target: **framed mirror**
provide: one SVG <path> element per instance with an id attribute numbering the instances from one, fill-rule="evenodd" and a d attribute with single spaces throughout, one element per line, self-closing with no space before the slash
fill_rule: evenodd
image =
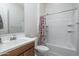
<path id="1" fill-rule="evenodd" d="M 13 33 L 19 33 L 24 32 L 24 4 L 22 3 L 1 3 L 0 6 L 0 34 L 4 34 Z"/>

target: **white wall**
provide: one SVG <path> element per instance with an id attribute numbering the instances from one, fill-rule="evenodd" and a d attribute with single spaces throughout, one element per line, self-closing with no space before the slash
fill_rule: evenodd
<path id="1" fill-rule="evenodd" d="M 48 3 L 48 4 L 46 4 L 46 10 L 45 10 L 46 13 L 51 14 L 51 13 L 57 13 L 57 12 L 61 12 L 61 11 L 69 10 L 75 8 L 73 7 L 73 4 L 69 4 L 69 3 Z M 56 26 L 55 28 L 52 29 L 54 29 L 57 28 L 57 26 L 61 24 L 61 25 L 65 25 L 63 24 L 63 21 L 60 21 L 56 19 L 63 19 L 64 21 L 65 19 L 69 20 L 72 19 L 73 15 L 74 15 L 73 13 L 75 12 L 72 12 L 71 13 L 69 12 L 69 13 L 67 13 L 67 14 L 66 13 L 59 14 L 57 15 L 56 16 L 54 15 L 54 17 L 53 17 L 53 15 L 47 16 L 47 17 L 51 17 L 48 19 L 47 20 L 50 20 L 52 22 L 55 19 L 54 23 L 48 23 L 54 26 Z M 55 36 L 50 39 L 54 40 L 54 41 L 52 41 L 53 42 L 53 44 L 56 43 L 57 41 L 58 40 L 58 42 L 61 42 L 61 40 L 65 41 L 63 43 L 67 41 L 67 44 L 68 44 L 68 42 L 71 42 L 73 45 L 75 44 L 75 40 L 72 39 L 70 40 L 70 39 L 68 39 L 66 40 L 67 37 L 63 37 L 64 39 L 56 39 L 56 38 L 61 37 L 59 35 L 56 38 L 54 38 L 56 36 L 56 32 L 53 32 L 55 34 Z M 59 32 L 57 32 L 58 34 L 60 32 L 66 34 L 66 33 L 63 32 L 63 29 L 66 29 L 66 27 L 63 28 L 63 29 L 59 30 Z M 59 24 L 58 22 L 62 22 Z M 50 33 L 51 35 L 48 35 L 51 36 L 52 34 Z M 54 19 L 51 19 L 51 18 L 54 18 Z M 65 44 L 62 44 L 62 45 L 65 45 Z M 49 31 L 51 32 L 52 30 Z M 64 23 L 66 23 L 65 21 Z M 54 38 L 54 39 L 52 39 L 52 38 Z M 49 40 L 51 42 L 51 40 Z M 70 15 L 68 16 L 68 15 Z M 63 16 L 61 17 L 61 16 Z M 55 25 L 55 24 L 57 24 Z M 66 15 L 65 15 L 66 14 Z M 64 16 L 63 15 L 64 15 Z M 75 17 L 75 16 L 74 17 Z M 64 18 L 63 17 L 64 17 Z M 65 18 L 66 17 L 66 18 Z M 56 20 L 57 20 L 57 21 Z M 68 23 L 68 22 L 67 22 Z M 59 28 L 59 27 L 58 27 Z M 67 34 L 68 35 L 68 34 Z M 54 39 L 55 39 L 55 40 Z M 66 40 L 66 41 L 65 40 Z M 68 40 L 68 41 L 67 41 Z"/>
<path id="2" fill-rule="evenodd" d="M 39 25 L 38 27 L 39 22 L 38 24 L 39 20 L 39 4 L 35 3 L 26 3 L 28 4 L 24 4 L 24 13 L 25 19 L 24 17 L 25 21 L 25 32 L 26 36 L 30 36 L 33 37 L 38 35 L 38 29 Z"/>
<path id="3" fill-rule="evenodd" d="M 46 3 L 40 3 L 40 16 L 41 16 L 45 15 L 46 5 Z"/>

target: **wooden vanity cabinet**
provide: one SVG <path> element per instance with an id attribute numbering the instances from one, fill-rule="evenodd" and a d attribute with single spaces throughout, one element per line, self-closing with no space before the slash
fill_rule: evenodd
<path id="1" fill-rule="evenodd" d="M 34 48 L 34 44 L 35 46 L 34 42 L 32 42 L 21 46 L 20 47 L 6 53 L 1 56 L 34 56 L 35 55 Z"/>
<path id="2" fill-rule="evenodd" d="M 34 48 L 32 48 L 22 54 L 19 56 L 34 56 Z"/>

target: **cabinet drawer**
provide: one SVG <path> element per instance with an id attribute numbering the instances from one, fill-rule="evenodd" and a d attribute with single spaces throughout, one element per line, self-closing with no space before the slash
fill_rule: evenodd
<path id="1" fill-rule="evenodd" d="M 11 51 L 7 53 L 2 55 L 3 56 L 17 56 L 21 54 L 34 46 L 34 42 L 31 42 L 31 43 L 24 45 Z"/>
<path id="2" fill-rule="evenodd" d="M 34 56 L 35 55 L 34 48 L 34 47 L 30 49 L 24 53 L 24 56 Z"/>

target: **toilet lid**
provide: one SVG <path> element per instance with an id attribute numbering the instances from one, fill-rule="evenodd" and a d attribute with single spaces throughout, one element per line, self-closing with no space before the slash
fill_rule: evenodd
<path id="1" fill-rule="evenodd" d="M 48 51 L 50 49 L 48 47 L 41 45 L 40 45 L 36 47 L 36 49 L 44 51 Z"/>

